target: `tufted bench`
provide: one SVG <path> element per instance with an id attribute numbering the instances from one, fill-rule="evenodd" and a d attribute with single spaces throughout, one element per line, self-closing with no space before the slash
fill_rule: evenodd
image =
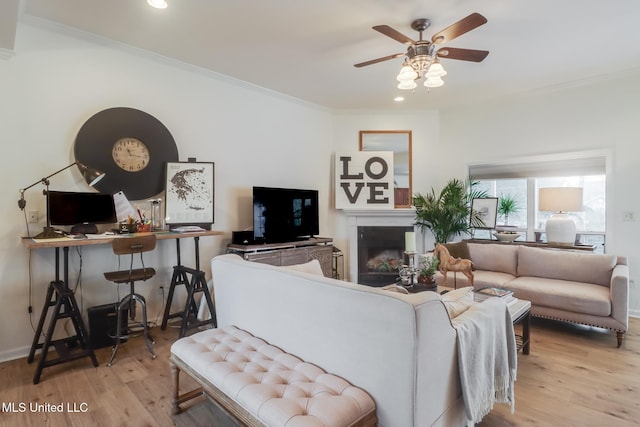
<path id="1" fill-rule="evenodd" d="M 267 343 L 263 340 L 233 326 L 206 330 L 178 340 L 172 345 L 170 360 L 174 382 L 173 414 L 181 412 L 180 404 L 201 395 L 205 392 L 243 424 L 248 426 L 327 427 L 354 426 L 375 426 L 377 421 L 374 402 L 367 393 L 344 380 Z M 180 395 L 179 384 L 179 371 L 188 373 L 201 387 Z"/>

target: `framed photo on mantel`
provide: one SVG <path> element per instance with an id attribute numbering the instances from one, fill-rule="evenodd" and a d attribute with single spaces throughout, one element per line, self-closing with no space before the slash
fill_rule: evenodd
<path id="1" fill-rule="evenodd" d="M 214 222 L 214 162 L 167 162 L 166 169 L 166 209 L 165 218 L 166 224 L 170 226 L 183 225 L 197 225 L 208 229 Z"/>

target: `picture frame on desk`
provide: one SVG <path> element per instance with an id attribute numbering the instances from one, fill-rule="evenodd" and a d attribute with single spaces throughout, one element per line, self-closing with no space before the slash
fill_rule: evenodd
<path id="1" fill-rule="evenodd" d="M 165 222 L 169 227 L 183 225 L 197 225 L 207 229 L 214 221 L 215 193 L 214 180 L 214 162 L 188 162 L 167 162 L 166 167 L 165 195 L 166 199 L 165 208 Z"/>

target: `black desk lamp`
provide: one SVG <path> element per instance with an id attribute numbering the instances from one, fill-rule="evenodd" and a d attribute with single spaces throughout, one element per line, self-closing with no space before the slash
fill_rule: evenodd
<path id="1" fill-rule="evenodd" d="M 89 167 L 82 163 L 77 161 L 47 176 L 20 190 L 21 197 L 18 201 L 18 206 L 23 211 L 26 205 L 26 201 L 24 198 L 24 192 L 39 183 L 41 183 L 47 187 L 43 192 L 46 197 L 46 215 L 47 223 L 42 232 L 34 237 L 38 239 L 47 239 L 61 237 L 51 226 L 50 222 L 49 201 L 49 178 L 50 178 L 71 167 L 77 165 L 84 179 L 89 186 L 93 186 L 105 176 L 105 173 Z"/>

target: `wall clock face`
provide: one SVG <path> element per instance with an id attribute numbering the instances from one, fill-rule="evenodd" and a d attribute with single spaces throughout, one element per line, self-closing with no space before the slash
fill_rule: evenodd
<path id="1" fill-rule="evenodd" d="M 118 166 L 125 171 L 136 172 L 140 171 L 148 165 L 149 161 L 149 150 L 143 142 L 135 138 L 129 138 L 125 137 L 120 139 L 113 144 L 112 155 L 113 159 Z"/>
<path id="2" fill-rule="evenodd" d="M 75 160 L 105 172 L 105 177 L 94 186 L 98 191 L 113 194 L 122 190 L 129 200 L 139 200 L 149 198 L 163 192 L 166 170 L 166 162 L 178 162 L 178 151 L 172 135 L 162 123 L 152 116 L 142 111 L 133 108 L 117 107 L 98 112 L 86 121 L 77 134 L 74 147 Z"/>

